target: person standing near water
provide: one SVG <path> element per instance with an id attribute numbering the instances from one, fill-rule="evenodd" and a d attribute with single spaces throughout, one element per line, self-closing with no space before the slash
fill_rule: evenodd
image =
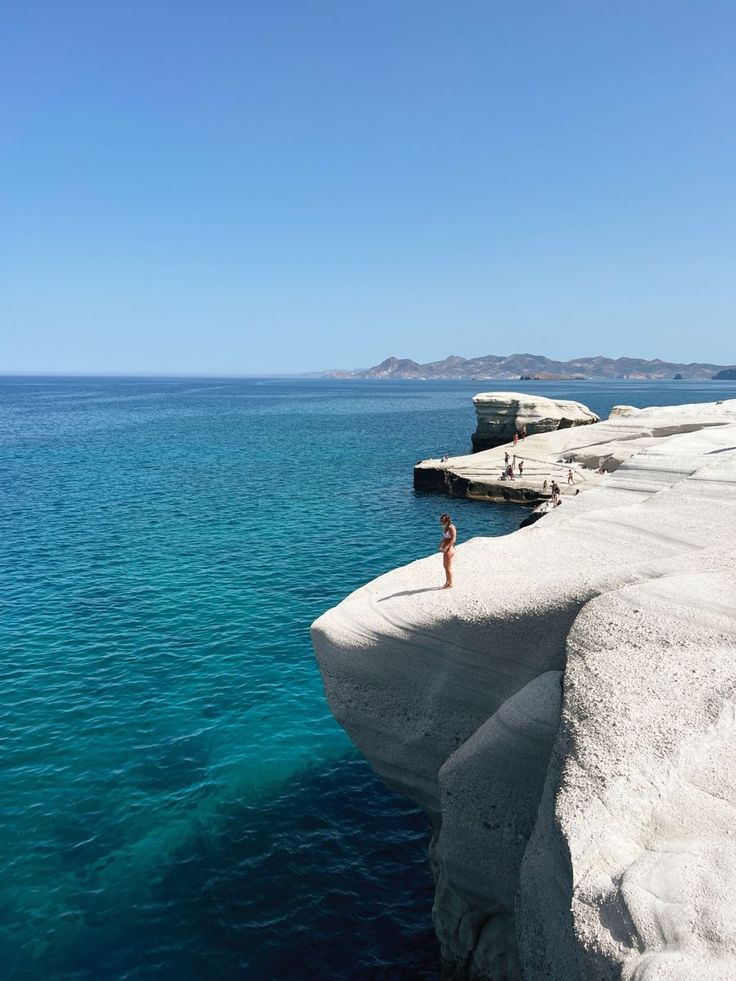
<path id="1" fill-rule="evenodd" d="M 455 546 L 457 535 L 457 531 L 449 514 L 445 513 L 440 516 L 440 521 L 443 527 L 443 535 L 437 549 L 443 553 L 443 565 L 446 577 L 446 581 L 443 588 L 453 588 L 452 563 L 455 551 Z"/>

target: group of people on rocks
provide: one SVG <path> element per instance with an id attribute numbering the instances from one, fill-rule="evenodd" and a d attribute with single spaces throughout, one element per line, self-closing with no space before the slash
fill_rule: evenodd
<path id="1" fill-rule="evenodd" d="M 549 488 L 549 492 L 552 502 L 555 507 L 562 503 L 561 492 L 560 486 L 555 479 L 551 479 L 549 486 L 547 480 L 544 481 L 542 490 L 543 494 L 547 494 Z M 575 491 L 575 495 L 580 495 L 580 488 L 578 487 Z M 573 483 L 573 481 L 568 481 L 568 483 Z"/>
<path id="2" fill-rule="evenodd" d="M 518 469 L 518 477 L 523 477 L 524 460 L 520 459 L 517 466 L 517 462 L 516 453 L 511 458 L 509 453 L 505 451 L 504 458 L 504 467 L 499 478 L 501 480 L 515 480 L 515 469 Z"/>
<path id="3" fill-rule="evenodd" d="M 545 495 L 549 489 L 554 506 L 561 504 L 561 490 L 559 485 L 555 479 L 551 478 L 549 485 L 547 480 L 544 481 L 542 490 Z"/>
<path id="4" fill-rule="evenodd" d="M 499 477 L 500 481 L 514 480 L 516 475 L 516 471 L 518 471 L 518 477 L 522 479 L 524 470 L 524 459 L 519 459 L 517 465 L 517 458 L 516 454 L 510 455 L 508 451 L 504 452 L 504 468 Z M 550 490 L 555 503 L 561 503 L 560 492 L 560 487 L 554 478 L 551 478 Z M 575 481 L 575 476 L 572 468 L 569 468 L 567 474 L 567 485 L 574 485 Z M 544 480 L 542 491 L 546 494 L 548 490 L 548 481 Z M 575 493 L 580 493 L 578 489 Z"/>
<path id="5" fill-rule="evenodd" d="M 524 460 L 520 458 L 517 465 L 517 454 L 510 455 L 508 451 L 504 452 L 504 467 L 498 479 L 502 481 L 515 480 L 518 470 L 518 477 L 523 479 L 524 465 Z M 551 479 L 550 489 L 553 501 L 556 505 L 561 503 L 561 496 L 560 487 L 555 479 Z M 513 433 L 513 444 L 515 448 L 520 441 L 526 438 L 528 434 L 527 426 L 525 425 Z M 567 485 L 575 485 L 575 476 L 572 468 L 569 468 L 567 474 Z M 542 491 L 545 495 L 548 490 L 548 481 L 544 480 Z M 450 459 L 446 452 L 440 460 L 444 463 Z M 608 472 L 601 466 L 597 471 L 598 475 Z M 575 493 L 579 494 L 579 487 Z M 504 497 L 508 496 L 504 491 Z"/>

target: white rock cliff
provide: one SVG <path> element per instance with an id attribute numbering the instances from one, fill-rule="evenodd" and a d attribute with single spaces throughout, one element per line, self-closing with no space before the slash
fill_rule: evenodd
<path id="1" fill-rule="evenodd" d="M 634 454 L 640 454 L 643 449 L 660 445 L 662 437 L 724 424 L 724 407 L 718 403 L 706 403 L 688 406 L 636 408 L 615 405 L 608 419 L 591 426 L 564 428 L 550 432 L 531 434 L 516 445 L 507 443 L 491 449 L 446 459 L 430 459 L 419 462 L 414 468 L 414 484 L 419 489 L 444 490 L 456 496 L 495 500 L 510 499 L 524 503 L 542 495 L 544 482 L 555 479 L 561 484 L 563 493 L 590 489 L 602 482 L 601 467 L 609 473 L 616 470 Z M 506 453 L 524 461 L 523 479 L 517 471 L 513 482 L 500 481 L 500 473 L 506 468 Z M 568 469 L 574 470 L 575 483 L 568 488 L 566 480 Z"/>
<path id="2" fill-rule="evenodd" d="M 653 439 L 644 412 L 625 417 L 630 439 L 641 415 L 643 446 L 592 491 L 571 499 L 532 527 L 502 538 L 470 540 L 456 550 L 454 590 L 440 590 L 440 558 L 430 557 L 389 573 L 355 592 L 314 624 L 313 639 L 331 709 L 386 783 L 423 805 L 434 829 L 431 858 L 436 884 L 434 919 L 448 974 L 457 978 L 656 981 L 736 979 L 736 400 L 715 405 L 657 409 L 671 418 L 666 435 Z"/>
<path id="3" fill-rule="evenodd" d="M 525 427 L 530 435 L 590 424 L 598 421 L 599 417 L 583 404 L 577 401 L 552 399 L 542 396 L 511 392 L 490 392 L 477 394 L 473 399 L 477 420 L 477 427 L 472 437 L 474 451 L 488 449 L 505 443 L 513 438 L 514 433 Z"/>

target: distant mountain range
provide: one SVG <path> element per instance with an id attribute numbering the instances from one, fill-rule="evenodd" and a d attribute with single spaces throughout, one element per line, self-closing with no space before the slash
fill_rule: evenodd
<path id="1" fill-rule="evenodd" d="M 682 364 L 655 359 L 650 361 L 633 358 L 612 358 L 601 356 L 563 361 L 556 361 L 540 355 L 524 354 L 514 354 L 507 356 L 491 355 L 468 359 L 453 355 L 439 361 L 421 364 L 410 359 L 390 357 L 374 367 L 358 370 L 333 370 L 322 373 L 322 377 L 381 379 L 403 379 L 536 380 L 603 378 L 643 379 L 710 379 L 716 376 L 723 378 L 736 377 L 736 368 L 706 363 Z"/>

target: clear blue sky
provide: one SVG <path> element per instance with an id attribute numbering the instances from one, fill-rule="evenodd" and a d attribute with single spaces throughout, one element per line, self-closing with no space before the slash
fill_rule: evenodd
<path id="1" fill-rule="evenodd" d="M 367 366 L 390 354 L 421 359 L 526 351 L 562 358 L 596 353 L 732 363 L 736 360 L 736 4 L 731 0 L 570 0 L 447 2 L 403 0 L 198 0 L 61 2 L 3 2 L 0 32 L 0 370 L 247 373 Z"/>

